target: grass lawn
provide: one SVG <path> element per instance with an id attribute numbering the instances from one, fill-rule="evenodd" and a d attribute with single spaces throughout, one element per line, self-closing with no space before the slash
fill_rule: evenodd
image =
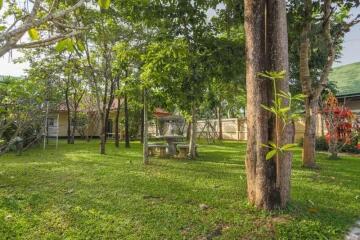
<path id="1" fill-rule="evenodd" d="M 52 147 L 45 151 L 38 149 L 32 149 L 19 156 L 11 154 L 0 157 L 0 239 L 244 239 L 343 239 L 346 231 L 360 216 L 360 157 L 345 157 L 336 161 L 327 160 L 325 155 L 318 154 L 317 160 L 322 170 L 313 171 L 301 168 L 300 149 L 296 152 L 292 174 L 292 201 L 287 210 L 271 212 L 258 211 L 246 203 L 246 182 L 244 166 L 245 143 L 228 142 L 214 145 L 200 145 L 199 149 L 200 157 L 195 161 L 152 158 L 149 167 L 142 164 L 140 143 L 133 143 L 131 150 L 115 149 L 112 144 L 108 144 L 106 156 L 99 156 L 97 141 L 87 143 L 78 141 L 75 145 L 68 145 L 62 142 L 57 150 Z"/>

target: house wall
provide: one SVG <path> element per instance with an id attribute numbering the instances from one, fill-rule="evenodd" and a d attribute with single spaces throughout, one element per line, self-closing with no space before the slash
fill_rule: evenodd
<path id="1" fill-rule="evenodd" d="M 97 113 L 89 113 L 89 120 L 90 118 L 89 126 L 87 130 L 87 134 L 90 136 L 99 136 L 101 131 L 101 128 L 99 118 L 96 114 Z M 67 117 L 68 116 L 67 112 L 59 112 L 59 137 L 66 137 L 67 135 L 67 130 L 68 126 Z M 111 133 L 115 133 L 115 112 L 110 112 L 109 118 L 112 119 L 113 123 L 111 131 Z M 53 116 L 57 118 L 57 113 L 53 113 L 48 115 L 52 117 Z M 81 136 L 77 130 L 74 135 L 77 137 Z"/>

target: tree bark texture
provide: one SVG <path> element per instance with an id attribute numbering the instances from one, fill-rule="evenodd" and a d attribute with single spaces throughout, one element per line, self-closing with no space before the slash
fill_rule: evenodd
<path id="1" fill-rule="evenodd" d="M 196 112 L 196 108 L 195 103 L 192 104 L 191 113 L 191 129 L 190 136 L 189 149 L 188 158 L 191 159 L 195 159 L 196 157 L 196 133 L 197 125 Z"/>
<path id="2" fill-rule="evenodd" d="M 310 73 L 309 64 L 310 58 L 309 54 L 310 50 L 310 40 L 312 16 L 312 0 L 305 0 L 304 9 L 304 21 L 300 38 L 300 79 L 302 87 L 302 92 L 306 95 L 305 104 L 306 109 L 305 114 L 305 124 L 304 141 L 302 158 L 304 167 L 312 168 L 316 167 L 316 160 L 315 149 L 316 135 L 317 115 L 320 98 L 320 96 L 325 87 L 328 83 L 328 76 L 332 67 L 335 57 L 335 46 L 330 31 L 331 27 L 330 23 L 331 19 L 331 8 L 332 0 L 325 0 L 323 4 L 323 27 L 322 31 L 323 37 L 327 46 L 327 59 L 320 76 L 320 82 L 314 87 Z"/>
<path id="3" fill-rule="evenodd" d="M 124 122 L 125 128 L 125 146 L 126 148 L 130 148 L 130 144 L 129 129 L 129 119 L 128 104 L 128 100 L 127 93 L 125 93 L 124 96 L 124 112 L 125 124 Z"/>
<path id="4" fill-rule="evenodd" d="M 144 126 L 145 128 L 144 124 L 145 122 L 144 118 L 145 114 L 144 116 L 145 100 L 145 95 L 144 97 L 145 91 L 143 91 L 142 95 L 142 99 L 143 107 L 141 110 L 141 114 L 140 112 L 141 118 L 140 134 L 140 141 L 143 145 L 144 141 Z"/>
<path id="5" fill-rule="evenodd" d="M 305 128 L 303 140 L 303 147 L 302 156 L 303 166 L 309 168 L 315 168 L 316 166 L 315 156 L 316 134 L 317 111 L 318 111 L 317 101 L 311 101 L 308 96 L 305 100 Z"/>
<path id="6" fill-rule="evenodd" d="M 314 93 L 311 85 L 312 81 L 310 73 L 309 62 L 310 58 L 309 54 L 310 50 L 310 41 L 309 37 L 311 29 L 312 0 L 305 0 L 304 5 L 304 22 L 301 33 L 300 40 L 299 62 L 300 64 L 300 80 L 302 88 L 302 92 L 306 95 L 305 104 L 305 130 L 303 140 L 303 150 L 302 154 L 303 166 L 312 168 L 316 166 L 315 159 L 315 149 L 316 127 L 316 106 L 317 102 L 315 98 Z"/>
<path id="7" fill-rule="evenodd" d="M 101 121 L 100 120 L 101 125 L 100 140 L 100 154 L 105 154 L 106 136 L 106 128 L 105 115 L 102 111 L 102 113 L 100 113 Z"/>
<path id="8" fill-rule="evenodd" d="M 245 21 L 246 43 L 246 76 L 247 98 L 247 129 L 248 135 L 246 163 L 248 200 L 253 204 L 259 208 L 271 210 L 276 208 L 285 207 L 289 200 L 290 194 L 290 186 L 291 164 L 292 155 L 287 153 L 266 161 L 266 155 L 269 150 L 261 145 L 271 141 L 276 142 L 280 145 L 292 142 L 292 134 L 291 126 L 286 126 L 283 132 L 279 130 L 283 127 L 281 122 L 276 119 L 267 111 L 261 107 L 261 104 L 269 106 L 273 98 L 273 94 L 272 83 L 267 79 L 259 77 L 258 73 L 266 71 L 288 71 L 288 46 L 287 31 L 286 8 L 285 0 L 245 0 Z M 277 91 L 288 91 L 288 73 L 283 81 L 278 81 L 277 86 Z"/>
<path id="9" fill-rule="evenodd" d="M 121 100 L 119 96 L 117 99 L 118 103 L 116 111 L 115 122 L 115 130 L 114 128 L 115 134 L 115 147 L 118 148 L 119 148 L 120 144 L 119 145 L 120 139 L 119 127 L 120 117 L 120 100 Z"/>
<path id="10" fill-rule="evenodd" d="M 148 118 L 147 114 L 148 114 L 147 92 L 145 88 L 143 91 L 143 105 L 144 103 L 143 110 L 143 127 L 144 125 L 143 132 L 143 161 L 145 165 L 149 164 L 148 143 Z"/>
<path id="11" fill-rule="evenodd" d="M 222 122 L 222 116 L 221 107 L 220 105 L 217 109 L 218 124 L 219 128 L 219 133 L 218 140 L 223 140 Z"/>
<path id="12" fill-rule="evenodd" d="M 71 144 L 71 112 L 69 100 L 69 89 L 67 86 L 67 89 L 65 91 L 65 98 L 67 110 L 67 143 L 70 144 Z"/>
<path id="13" fill-rule="evenodd" d="M 75 105 L 74 109 L 73 120 L 73 124 L 71 134 L 71 144 L 74 144 L 75 142 L 75 133 L 77 126 L 77 108 Z"/>

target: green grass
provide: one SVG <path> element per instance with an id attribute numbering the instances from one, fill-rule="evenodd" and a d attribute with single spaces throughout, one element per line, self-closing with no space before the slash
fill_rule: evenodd
<path id="1" fill-rule="evenodd" d="M 108 153 L 105 157 L 98 154 L 98 143 L 94 141 L 90 143 L 79 142 L 74 145 L 61 144 L 56 151 L 52 146 L 49 150 L 32 149 L 19 156 L 11 154 L 0 157 L 0 239 L 212 239 L 293 239 L 343 239 L 345 232 L 360 215 L 360 157 L 345 157 L 337 161 L 326 160 L 325 155 L 318 155 L 319 171 L 303 169 L 300 162 L 300 149 L 296 153 L 293 167 L 292 188 L 292 201 L 287 210 L 271 212 L 259 211 L 248 205 L 246 199 L 246 182 L 244 166 L 245 143 L 228 142 L 215 145 L 199 145 L 200 157 L 195 161 L 152 158 L 150 166 L 143 166 L 142 161 L 140 144 L 133 142 L 131 150 L 116 150 L 111 143 L 107 146 Z M 206 204 L 209 209 L 200 209 L 199 204 Z"/>
<path id="2" fill-rule="evenodd" d="M 337 86 L 338 92 L 339 90 L 338 95 L 343 95 L 347 94 L 360 93 L 360 62 L 356 63 L 355 63 L 342 66 L 334 68 L 330 74 L 329 77 L 330 81 L 335 83 Z"/>

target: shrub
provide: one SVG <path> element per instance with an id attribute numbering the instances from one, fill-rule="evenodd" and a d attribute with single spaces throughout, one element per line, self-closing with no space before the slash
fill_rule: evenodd
<path id="1" fill-rule="evenodd" d="M 323 136 L 319 137 L 317 137 L 316 140 L 316 150 L 321 151 L 328 151 L 328 144 L 325 137 Z"/>
<path id="2" fill-rule="evenodd" d="M 315 149 L 318 151 L 327 151 L 328 149 L 328 145 L 325 137 L 323 136 L 319 137 L 316 138 Z M 303 138 L 301 138 L 300 140 L 299 138 L 298 145 L 299 147 L 303 147 Z"/>
<path id="3" fill-rule="evenodd" d="M 355 138 L 353 138 L 350 144 L 346 144 L 341 150 L 341 152 L 345 152 L 350 153 L 360 154 L 360 148 L 359 150 L 357 146 L 358 144 L 358 139 L 359 137 Z M 317 151 L 328 151 L 328 144 L 326 139 L 327 138 L 322 136 L 316 138 L 316 145 L 315 147 Z M 300 140 L 299 138 L 298 145 L 299 147 L 303 147 L 303 138 L 301 138 Z M 339 142 L 339 146 L 340 145 L 343 143 Z"/>
<path id="4" fill-rule="evenodd" d="M 350 144 L 345 145 L 342 149 L 342 152 L 355 153 L 356 153 L 360 154 L 360 149 L 358 149 L 358 138 L 360 137 L 356 137 L 352 139 Z"/>

